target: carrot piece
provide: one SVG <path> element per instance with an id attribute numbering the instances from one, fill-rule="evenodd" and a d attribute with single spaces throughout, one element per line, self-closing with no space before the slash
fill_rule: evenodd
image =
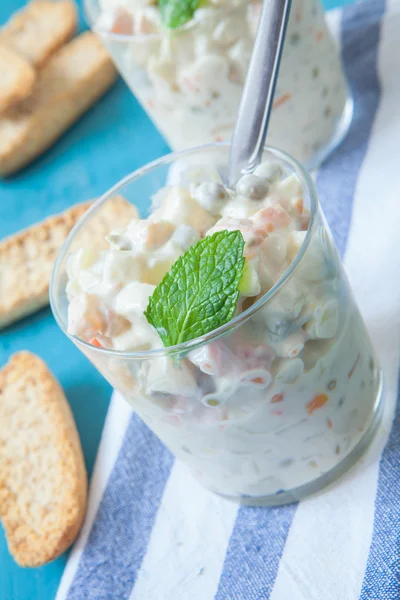
<path id="1" fill-rule="evenodd" d="M 315 395 L 311 401 L 306 404 L 306 408 L 309 415 L 311 415 L 317 410 L 323 406 L 325 405 L 328 400 L 328 395 L 324 393 L 320 393 L 320 394 Z"/>
<path id="2" fill-rule="evenodd" d="M 302 215 L 304 207 L 304 203 L 302 198 L 298 198 L 296 201 L 296 207 L 300 215 L 301 213 Z"/>
<path id="3" fill-rule="evenodd" d="M 281 393 L 274 395 L 271 400 L 271 403 L 277 403 L 283 401 L 283 394 Z"/>
<path id="4" fill-rule="evenodd" d="M 114 33 L 125 35 L 129 35 L 133 33 L 133 20 L 130 14 L 124 9 L 120 9 L 116 17 L 111 30 Z"/>
<path id="5" fill-rule="evenodd" d="M 285 93 L 274 101 L 272 108 L 275 109 L 287 102 L 287 101 L 291 99 L 292 95 L 289 93 Z"/>
<path id="6" fill-rule="evenodd" d="M 101 348 L 103 348 L 103 346 L 99 341 L 97 338 L 93 338 L 88 342 L 94 346 Z"/>

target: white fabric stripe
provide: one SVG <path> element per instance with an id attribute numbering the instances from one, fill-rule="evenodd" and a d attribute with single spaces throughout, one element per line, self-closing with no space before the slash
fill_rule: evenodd
<path id="1" fill-rule="evenodd" d="M 345 263 L 356 298 L 366 320 L 385 372 L 385 407 L 383 421 L 378 435 L 364 459 L 333 489 L 301 503 L 294 519 L 287 541 L 271 600 L 319 600 L 323 598 L 331 600 L 353 600 L 359 597 L 371 540 L 380 455 L 389 433 L 396 401 L 400 337 L 399 309 L 400 303 L 400 253 L 394 244 L 398 236 L 399 213 L 397 148 L 400 137 L 400 121 L 394 122 L 393 115 L 397 114 L 400 80 L 399 58 L 393 51 L 396 46 L 400 18 L 393 20 L 394 2 L 389 2 L 388 12 L 384 20 L 379 57 L 379 69 L 383 87 L 381 100 L 366 156 L 362 166 L 354 200 L 352 224 L 345 259 Z"/>
<path id="2" fill-rule="evenodd" d="M 62 577 L 55 600 L 63 600 L 67 594 L 77 569 L 81 555 L 85 547 L 98 508 L 121 445 L 133 410 L 123 398 L 114 392 L 108 411 L 90 486 L 87 514 L 84 525 L 72 551 Z"/>
<path id="3" fill-rule="evenodd" d="M 176 462 L 173 466 L 153 528 L 147 551 L 140 570 L 137 581 L 131 593 L 130 600 L 175 600 L 179 598 L 189 598 L 193 600 L 211 600 L 216 593 L 230 536 L 235 522 L 238 506 L 207 491 L 195 480 L 183 464 Z"/>

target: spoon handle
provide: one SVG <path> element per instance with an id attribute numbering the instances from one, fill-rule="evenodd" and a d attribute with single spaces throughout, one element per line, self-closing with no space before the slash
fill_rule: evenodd
<path id="1" fill-rule="evenodd" d="M 252 172 L 260 160 L 268 127 L 285 34 L 290 11 L 291 0 L 263 0 L 260 18 L 253 51 L 240 103 L 238 116 L 232 138 L 229 164 L 228 183 L 232 188 L 242 173 Z"/>

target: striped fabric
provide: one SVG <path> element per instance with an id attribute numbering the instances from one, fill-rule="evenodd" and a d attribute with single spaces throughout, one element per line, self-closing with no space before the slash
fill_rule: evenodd
<path id="1" fill-rule="evenodd" d="M 295 505 L 271 509 L 239 507 L 204 490 L 172 456 L 117 395 L 113 396 L 92 481 L 87 520 L 72 552 L 57 595 L 57 600 L 399 600 L 400 592 L 400 412 L 395 413 L 400 345 L 400 158 L 400 52 L 398 48 L 400 25 L 400 2 L 392 0 L 365 1 L 331 15 L 339 37 L 344 64 L 355 98 L 355 115 L 348 138 L 319 171 L 316 178 L 322 204 L 340 250 L 357 299 L 365 318 L 385 371 L 385 405 L 382 425 L 372 446 L 359 464 L 333 487 Z"/>

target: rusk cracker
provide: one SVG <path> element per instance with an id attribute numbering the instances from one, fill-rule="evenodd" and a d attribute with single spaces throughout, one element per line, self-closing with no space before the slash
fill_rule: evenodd
<path id="1" fill-rule="evenodd" d="M 85 203 L 73 207 L 58 215 L 49 218 L 0 242 L 0 328 L 5 326 L 47 305 L 49 285 L 52 268 L 58 251 L 70 231 L 76 222 L 84 213 L 91 203 Z"/>
<path id="2" fill-rule="evenodd" d="M 38 357 L 28 352 L 21 352 L 11 357 L 9 362 L 0 372 L 0 517 L 4 527 L 10 552 L 21 566 L 40 566 L 56 558 L 69 547 L 74 540 L 82 524 L 86 509 L 87 479 L 81 445 L 71 411 L 62 389 L 43 361 Z"/>
<path id="3" fill-rule="evenodd" d="M 112 231 L 116 230 L 120 231 L 125 229 L 132 220 L 140 218 L 137 208 L 121 196 L 115 196 L 102 205 L 81 230 L 77 233 L 68 253 L 74 252 L 80 249 L 86 249 L 98 251 L 110 249 L 106 237 Z"/>
<path id="4" fill-rule="evenodd" d="M 0 31 L 0 42 L 8 46 L 35 67 L 41 66 L 51 55 L 55 51 L 71 38 L 76 29 L 77 21 L 76 6 L 72 0 L 35 0 L 13 15 Z"/>
<path id="5" fill-rule="evenodd" d="M 28 97 L 32 92 L 36 77 L 35 71 L 28 62 L 15 52 L 5 46 L 0 44 L 0 113 L 16 103 Z"/>
<path id="6" fill-rule="evenodd" d="M 9 237 L 0 242 L 0 329 L 34 312 L 47 305 L 49 300 L 48 296 L 51 273 L 57 253 L 71 229 L 92 203 L 88 202 L 73 207 L 58 215 L 49 218 Z M 116 197 L 104 206 L 93 220 L 90 227 L 77 237 L 77 246 L 93 248 L 97 250 L 106 247 L 105 236 L 111 229 L 123 228 L 136 214 L 135 208 L 121 197 Z"/>
<path id="7" fill-rule="evenodd" d="M 95 35 L 90 32 L 86 32 L 68 43 L 55 53 L 38 73 L 36 84 L 30 97 L 0 115 L 0 175 L 8 175 L 23 167 L 46 149 L 84 112 L 109 88 L 116 79 L 117 73 L 109 56 Z"/>

